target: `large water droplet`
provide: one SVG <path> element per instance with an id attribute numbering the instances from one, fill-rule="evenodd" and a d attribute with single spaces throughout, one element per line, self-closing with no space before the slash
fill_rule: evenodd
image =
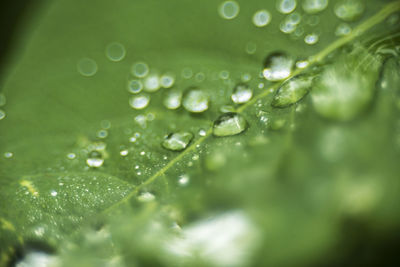
<path id="1" fill-rule="evenodd" d="M 178 91 L 170 90 L 166 95 L 163 101 L 164 106 L 169 109 L 176 109 L 180 107 L 181 106 L 182 96 L 182 92 Z"/>
<path id="2" fill-rule="evenodd" d="M 266 10 L 259 10 L 254 14 L 252 19 L 253 23 L 256 27 L 263 27 L 269 24 L 271 20 L 271 14 Z"/>
<path id="3" fill-rule="evenodd" d="M 278 81 L 283 80 L 287 78 L 291 75 L 293 68 L 294 64 L 294 60 L 286 54 L 281 52 L 277 52 L 270 54 L 266 59 L 264 65 L 263 74 L 264 78 L 270 81 Z"/>
<path id="4" fill-rule="evenodd" d="M 345 21 L 354 21 L 360 18 L 363 13 L 365 9 L 364 3 L 362 1 L 358 0 L 344 0 L 335 5 L 334 11 L 337 17 Z"/>
<path id="5" fill-rule="evenodd" d="M 141 109 L 143 109 L 147 107 L 150 101 L 150 97 L 147 95 L 141 95 L 137 96 L 133 96 L 129 99 L 129 103 L 132 108 L 140 110 Z"/>
<path id="6" fill-rule="evenodd" d="M 303 0 L 302 6 L 305 12 L 309 14 L 314 14 L 320 12 L 325 9 L 328 5 L 328 0 Z"/>
<path id="7" fill-rule="evenodd" d="M 253 92 L 251 88 L 248 85 L 244 84 L 238 84 L 234 89 L 233 93 L 231 96 L 232 101 L 237 104 L 240 104 L 245 103 L 251 99 L 253 94 Z"/>
<path id="8" fill-rule="evenodd" d="M 95 75 L 98 69 L 97 64 L 93 59 L 88 58 L 84 58 L 80 60 L 77 65 L 78 72 L 82 75 L 88 77 Z"/>
<path id="9" fill-rule="evenodd" d="M 304 75 L 300 75 L 292 78 L 282 84 L 282 85 L 278 90 L 272 102 L 272 106 L 276 107 L 281 108 L 287 107 L 297 102 L 303 98 L 307 94 L 311 87 L 312 83 L 313 77 Z"/>
<path id="10" fill-rule="evenodd" d="M 89 154 L 87 159 L 86 162 L 88 166 L 93 168 L 97 168 L 102 166 L 104 162 L 104 160 L 101 153 L 97 151 L 91 151 Z"/>
<path id="11" fill-rule="evenodd" d="M 247 128 L 247 122 L 245 118 L 241 115 L 237 113 L 229 112 L 231 113 L 226 113 L 222 115 L 214 122 L 213 129 L 213 135 L 219 137 L 236 135 L 246 130 Z"/>
<path id="12" fill-rule="evenodd" d="M 109 60 L 116 62 L 120 61 L 125 58 L 126 53 L 125 48 L 122 44 L 115 42 L 110 44 L 109 44 L 106 49 L 106 55 Z"/>
<path id="13" fill-rule="evenodd" d="M 292 12 L 296 8 L 297 4 L 296 0 L 278 0 L 277 3 L 277 8 L 280 13 L 287 14 Z"/>
<path id="14" fill-rule="evenodd" d="M 184 108 L 190 112 L 196 113 L 200 113 L 203 112 L 208 109 L 209 100 L 209 96 L 204 92 L 198 89 L 192 89 L 186 93 L 183 100 L 183 104 Z"/>
<path id="15" fill-rule="evenodd" d="M 239 4 L 235 1 L 224 1 L 219 7 L 218 11 L 220 16 L 223 18 L 228 20 L 233 19 L 239 14 L 240 9 Z"/>
<path id="16" fill-rule="evenodd" d="M 172 133 L 168 135 L 162 143 L 163 147 L 169 150 L 178 151 L 184 150 L 186 148 L 193 138 L 193 134 L 189 132 L 175 132 L 177 133 Z"/>
<path id="17" fill-rule="evenodd" d="M 134 64 L 133 63 L 132 70 L 132 74 L 137 77 L 141 78 L 146 76 L 149 72 L 149 68 L 147 64 L 143 62 L 138 62 Z"/>

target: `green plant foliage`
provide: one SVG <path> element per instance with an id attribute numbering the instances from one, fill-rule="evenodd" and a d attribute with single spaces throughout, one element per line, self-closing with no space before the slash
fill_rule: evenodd
<path id="1" fill-rule="evenodd" d="M 0 90 L 0 266 L 6 266 L 22 251 L 21 265 L 43 260 L 50 266 L 310 266 L 376 263 L 381 260 L 379 252 L 367 259 L 362 256 L 350 257 L 356 248 L 368 241 L 366 250 L 379 251 L 400 227 L 399 201 L 400 111 L 399 1 L 297 1 L 290 0 L 278 1 L 155 1 L 80 1 L 43 1 L 35 16 L 26 21 L 10 57 Z M 279 61 L 270 56 L 280 55 Z"/>

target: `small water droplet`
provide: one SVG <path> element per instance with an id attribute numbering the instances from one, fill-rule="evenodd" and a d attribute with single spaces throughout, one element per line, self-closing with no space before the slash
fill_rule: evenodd
<path id="1" fill-rule="evenodd" d="M 290 12 L 294 11 L 297 5 L 297 4 L 296 0 L 278 0 L 277 3 L 277 9 L 280 13 L 285 14 L 292 13 Z"/>
<path id="2" fill-rule="evenodd" d="M 240 9 L 239 4 L 235 1 L 225 1 L 219 6 L 218 11 L 220 16 L 225 19 L 230 20 L 235 18 L 239 13 Z"/>
<path id="3" fill-rule="evenodd" d="M 13 153 L 11 152 L 5 152 L 4 155 L 5 158 L 12 158 L 13 157 Z"/>
<path id="4" fill-rule="evenodd" d="M 75 159 L 76 158 L 76 154 L 74 153 L 68 153 L 67 156 L 68 159 Z"/>
<path id="5" fill-rule="evenodd" d="M 132 74 L 137 77 L 141 78 L 146 76 L 149 72 L 149 68 L 147 64 L 143 62 L 138 62 L 134 64 L 133 63 L 132 70 Z"/>
<path id="6" fill-rule="evenodd" d="M 336 36 L 344 36 L 350 34 L 352 30 L 351 26 L 346 23 L 342 23 L 338 25 L 335 32 Z"/>
<path id="7" fill-rule="evenodd" d="M 178 151 L 184 150 L 189 144 L 193 138 L 193 134 L 189 132 L 175 132 L 177 133 L 172 133 L 168 135 L 162 143 L 163 147 L 169 150 Z"/>
<path id="8" fill-rule="evenodd" d="M 296 67 L 300 69 L 304 69 L 305 68 L 309 65 L 309 61 L 307 60 L 300 60 L 296 62 Z"/>
<path id="9" fill-rule="evenodd" d="M 6 102 L 6 96 L 2 93 L 0 93 L 0 107 L 5 106 Z"/>
<path id="10" fill-rule="evenodd" d="M 161 86 L 160 83 L 160 77 L 156 74 L 152 74 L 147 77 L 146 78 L 144 82 L 144 90 L 148 92 L 154 92 L 159 90 Z"/>
<path id="11" fill-rule="evenodd" d="M 291 75 L 294 64 L 294 60 L 286 54 L 281 52 L 277 52 L 270 54 L 266 59 L 264 65 L 263 74 L 264 78 L 270 81 L 278 81 L 283 80 L 287 78 Z"/>
<path id="12" fill-rule="evenodd" d="M 284 108 L 296 103 L 302 99 L 309 91 L 312 85 L 313 76 L 300 75 L 292 78 L 281 85 L 273 99 L 272 104 L 273 107 Z"/>
<path id="13" fill-rule="evenodd" d="M 164 106 L 169 109 L 176 109 L 180 107 L 181 106 L 182 98 L 182 92 L 175 90 L 170 90 L 166 95 L 163 101 Z"/>
<path id="14" fill-rule="evenodd" d="M 123 157 L 128 155 L 129 151 L 126 149 L 120 151 L 120 155 L 123 156 Z"/>
<path id="15" fill-rule="evenodd" d="M 53 190 L 50 192 L 51 196 L 55 197 L 55 195 L 56 197 L 58 193 L 56 192 L 58 191 Z"/>
<path id="16" fill-rule="evenodd" d="M 170 88 L 174 85 L 175 79 L 174 75 L 169 73 L 165 73 L 167 74 L 162 75 L 160 79 L 160 83 L 163 88 Z"/>
<path id="17" fill-rule="evenodd" d="M 365 9 L 365 6 L 363 2 L 359 0 L 343 0 L 341 1 L 335 5 L 334 10 L 335 13 L 338 18 L 345 21 L 354 21 L 360 18 L 363 13 Z"/>
<path id="18" fill-rule="evenodd" d="M 143 87 L 143 85 L 141 81 L 137 80 L 132 80 L 128 82 L 128 91 L 133 94 L 136 94 L 142 91 Z"/>
<path id="19" fill-rule="evenodd" d="M 150 97 L 147 95 L 140 95 L 138 96 L 132 96 L 129 101 L 129 103 L 131 107 L 138 110 L 146 108 L 149 104 L 150 100 Z"/>
<path id="20" fill-rule="evenodd" d="M 200 129 L 199 131 L 199 135 L 202 136 L 206 136 L 207 133 L 204 129 Z"/>
<path id="21" fill-rule="evenodd" d="M 219 77 L 224 80 L 228 79 L 230 75 L 229 71 L 224 70 L 219 73 Z"/>
<path id="22" fill-rule="evenodd" d="M 259 10 L 254 14 L 252 19 L 253 23 L 256 27 L 262 27 L 266 26 L 270 23 L 271 19 L 271 15 L 269 11 L 265 10 Z"/>
<path id="23" fill-rule="evenodd" d="M 242 104 L 247 102 L 251 99 L 253 95 L 253 91 L 252 90 L 248 85 L 244 84 L 239 84 L 235 86 L 233 93 L 231 96 L 232 101 L 237 104 Z"/>
<path id="24" fill-rule="evenodd" d="M 106 55 L 108 59 L 114 62 L 116 62 L 120 61 L 125 58 L 126 52 L 125 48 L 121 43 L 115 42 L 111 43 L 106 47 Z"/>
<path id="25" fill-rule="evenodd" d="M 213 127 L 213 135 L 218 137 L 229 136 L 235 135 L 240 133 L 247 129 L 247 122 L 243 116 L 237 113 L 229 112 L 231 113 L 226 113 L 222 115 L 214 122 Z"/>
<path id="26" fill-rule="evenodd" d="M 309 14 L 314 14 L 322 11 L 327 8 L 329 2 L 327 1 L 329 0 L 303 0 L 302 7 L 305 12 Z"/>
<path id="27" fill-rule="evenodd" d="M 155 196 L 155 195 L 149 192 L 144 192 L 140 194 L 137 198 L 140 202 L 149 202 L 154 201 L 156 197 Z"/>
<path id="28" fill-rule="evenodd" d="M 88 166 L 93 168 L 97 168 L 102 166 L 104 162 L 104 160 L 102 156 L 102 154 L 97 151 L 91 151 L 89 154 L 87 159 L 86 162 Z"/>
<path id="29" fill-rule="evenodd" d="M 96 74 L 98 69 L 97 64 L 93 59 L 87 58 L 83 58 L 78 62 L 77 67 L 77 69 L 80 74 L 87 77 L 90 77 Z"/>
<path id="30" fill-rule="evenodd" d="M 179 185 L 182 186 L 187 186 L 189 183 L 190 178 L 189 177 L 187 174 L 182 174 L 184 175 L 179 176 L 178 181 Z"/>
<path id="31" fill-rule="evenodd" d="M 256 44 L 252 42 L 248 42 L 246 45 L 246 49 L 245 47 L 246 53 L 250 54 L 254 54 L 255 53 L 257 49 L 257 45 Z"/>
<path id="32" fill-rule="evenodd" d="M 183 105 L 186 110 L 193 113 L 199 113 L 203 112 L 207 110 L 209 105 L 209 96 L 204 92 L 198 89 L 190 89 L 185 95 L 183 101 Z"/>
<path id="33" fill-rule="evenodd" d="M 103 129 L 101 131 L 100 129 L 97 133 L 97 137 L 103 139 L 107 137 L 108 135 L 108 131 Z"/>
<path id="34" fill-rule="evenodd" d="M 283 33 L 288 34 L 292 33 L 296 30 L 297 26 L 298 25 L 294 23 L 289 20 L 285 19 L 286 20 L 282 21 L 279 27 L 280 31 Z"/>
<path id="35" fill-rule="evenodd" d="M 188 79 L 192 78 L 193 74 L 193 73 L 192 69 L 188 68 L 184 68 L 182 71 L 182 77 L 186 79 Z"/>
<path id="36" fill-rule="evenodd" d="M 231 105 L 224 105 L 220 107 L 220 111 L 223 113 L 235 112 L 235 107 Z"/>
<path id="37" fill-rule="evenodd" d="M 312 45 L 316 44 L 319 40 L 319 36 L 317 34 L 313 33 L 311 34 L 309 34 L 305 36 L 304 41 L 307 44 Z"/>
<path id="38" fill-rule="evenodd" d="M 6 114 L 4 110 L 0 109 L 0 120 L 4 119 L 6 116 Z"/>

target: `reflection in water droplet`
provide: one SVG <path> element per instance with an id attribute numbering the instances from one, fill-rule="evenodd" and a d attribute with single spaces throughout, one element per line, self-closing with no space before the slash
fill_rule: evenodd
<path id="1" fill-rule="evenodd" d="M 93 59 L 88 58 L 84 58 L 80 60 L 77 65 L 78 72 L 82 75 L 88 77 L 95 75 L 98 69 L 97 64 Z"/>
<path id="2" fill-rule="evenodd" d="M 178 151 L 184 150 L 186 148 L 193 138 L 193 134 L 189 132 L 175 132 L 177 133 L 172 133 L 168 135 L 162 143 L 163 147 L 169 150 Z"/>
<path id="3" fill-rule="evenodd" d="M 146 78 L 144 82 L 144 90 L 148 92 L 154 92 L 160 89 L 160 77 L 156 74 L 152 74 L 147 77 Z"/>
<path id="4" fill-rule="evenodd" d="M 209 101 L 209 96 L 204 92 L 200 90 L 196 89 L 192 89 L 185 94 L 183 101 L 183 105 L 186 110 L 190 112 L 196 113 L 200 113 L 205 111 L 208 109 Z"/>
<path id="5" fill-rule="evenodd" d="M 233 19 L 239 14 L 240 9 L 239 4 L 235 1 L 224 1 L 219 7 L 218 11 L 220 16 L 223 18 L 228 20 Z"/>
<path id="6" fill-rule="evenodd" d="M 311 34 L 309 34 L 305 36 L 304 41 L 307 44 L 311 45 L 316 44 L 319 40 L 319 36 L 317 34 L 313 33 Z"/>
<path id="7" fill-rule="evenodd" d="M 298 76 L 292 78 L 281 85 L 273 99 L 272 104 L 273 107 L 284 108 L 289 106 L 297 102 L 303 98 L 307 94 L 311 87 L 313 78 L 314 77 L 302 75 Z"/>
<path id="8" fill-rule="evenodd" d="M 234 89 L 233 93 L 231 96 L 232 101 L 237 104 L 240 104 L 245 103 L 251 99 L 253 94 L 253 92 L 251 88 L 249 88 L 249 86 L 245 84 L 238 84 Z"/>
<path id="9" fill-rule="evenodd" d="M 336 36 L 344 36 L 350 34 L 352 30 L 350 25 L 349 25 L 346 23 L 342 23 L 338 25 L 335 32 Z"/>
<path id="10" fill-rule="evenodd" d="M 132 70 L 132 74 L 137 77 L 141 78 L 146 76 L 149 72 L 149 68 L 147 64 L 143 62 L 138 62 L 134 64 L 133 63 Z"/>
<path id="11" fill-rule="evenodd" d="M 170 74 L 167 73 L 167 74 L 162 75 L 160 79 L 160 83 L 163 88 L 171 88 L 174 84 L 175 80 L 174 75 Z"/>
<path id="12" fill-rule="evenodd" d="M 104 160 L 101 154 L 97 151 L 93 151 L 91 152 L 90 152 L 86 161 L 87 165 L 90 167 L 97 168 L 102 166 L 104 162 Z"/>
<path id="13" fill-rule="evenodd" d="M 6 114 L 4 110 L 0 109 L 0 120 L 4 119 L 6 116 Z"/>
<path id="14" fill-rule="evenodd" d="M 109 44 L 106 49 L 106 55 L 109 60 L 116 62 L 120 61 L 124 58 L 126 54 L 125 47 L 121 44 L 117 42 L 116 42 Z"/>
<path id="15" fill-rule="evenodd" d="M 286 14 L 290 13 L 296 9 L 297 4 L 296 0 L 278 0 L 277 3 L 277 10 L 281 13 Z"/>
<path id="16" fill-rule="evenodd" d="M 229 136 L 235 135 L 240 133 L 247 129 L 247 122 L 243 116 L 239 114 L 231 112 L 232 113 L 226 113 L 222 115 L 214 122 L 213 127 L 213 135 L 218 137 Z"/>
<path id="17" fill-rule="evenodd" d="M 131 80 L 130 82 L 129 80 L 128 87 L 128 91 L 133 94 L 136 94 L 142 91 L 143 87 L 143 85 L 141 81 L 137 80 Z"/>
<path id="18" fill-rule="evenodd" d="M 364 3 L 362 1 L 358 0 L 343 0 L 336 4 L 334 10 L 334 11 L 337 17 L 342 20 L 347 21 L 354 21 L 360 18 L 363 13 L 365 9 Z"/>
<path id="19" fill-rule="evenodd" d="M 146 95 L 141 95 L 137 96 L 132 96 L 129 101 L 130 106 L 135 109 L 139 109 L 137 110 L 143 109 L 147 107 L 150 101 L 150 97 Z"/>
<path id="20" fill-rule="evenodd" d="M 277 52 L 270 54 L 266 59 L 264 65 L 263 74 L 264 78 L 270 81 L 278 81 L 283 80 L 287 78 L 291 75 L 294 64 L 294 60 L 286 54 L 281 52 Z"/>
<path id="21" fill-rule="evenodd" d="M 180 107 L 181 106 L 182 96 L 182 92 L 172 90 L 168 92 L 163 100 L 163 102 L 164 106 L 169 109 L 176 109 Z"/>
<path id="22" fill-rule="evenodd" d="M 320 12 L 325 9 L 328 5 L 328 0 L 303 0 L 302 6 L 305 12 L 309 14 L 314 14 Z"/>
<path id="23" fill-rule="evenodd" d="M 266 10 L 259 10 L 254 14 L 252 19 L 253 23 L 256 27 L 263 27 L 269 24 L 271 20 L 271 14 Z"/>

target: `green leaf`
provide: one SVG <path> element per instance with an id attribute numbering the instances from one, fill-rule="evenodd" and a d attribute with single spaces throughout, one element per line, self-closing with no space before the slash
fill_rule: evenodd
<path id="1" fill-rule="evenodd" d="M 306 32 L 301 37 L 282 33 L 279 27 L 289 16 L 277 12 L 275 1 L 238 1 L 240 12 L 232 20 L 223 19 L 220 14 L 223 2 L 207 1 L 61 1 L 45 2 L 34 18 L 25 22 L 25 27 L 11 58 L 1 91 L 7 99 L 5 118 L 1 119 L 0 198 L 0 265 L 7 265 L 22 246 L 25 255 L 41 248 L 37 244 L 44 244 L 55 250 L 58 264 L 65 266 L 98 266 L 104 264 L 119 266 L 175 266 L 179 265 L 234 266 L 302 266 L 319 265 L 325 257 L 334 263 L 348 260 L 352 250 L 364 241 L 353 229 L 357 229 L 380 249 L 380 239 L 386 240 L 400 225 L 400 217 L 396 211 L 400 147 L 398 123 L 399 107 L 399 45 L 396 20 L 400 2 L 369 1 L 361 19 L 351 24 L 353 32 L 339 39 L 334 33 L 341 21 L 335 16 L 333 1 L 318 15 L 307 14 L 299 5 L 296 10 L 302 19 L 299 26 Z M 265 57 L 281 50 L 295 60 L 307 60 L 308 66 L 294 70 L 285 81 L 271 82 L 260 76 Z M 209 101 L 203 111 L 192 113 L 189 106 L 165 105 L 166 98 L 172 91 L 180 102 L 190 95 L 188 89 L 203 92 L 201 99 L 191 99 L 190 106 Z M 252 91 L 252 99 L 242 104 L 233 103 L 231 96 L 237 85 L 245 83 Z M 266 27 L 256 27 L 252 22 L 253 14 L 260 9 L 269 9 L 272 20 Z M 288 79 L 298 76 L 313 80 L 311 88 L 283 89 Z M 305 34 L 320 33 L 318 42 L 313 45 L 304 43 Z M 215 128 L 235 116 L 239 118 L 216 134 Z M 363 257 L 353 260 L 363 266 Z M 233 112 L 222 115 L 221 108 Z M 344 248 L 336 254 L 337 244 Z M 146 89 L 137 94 L 143 85 Z"/>

